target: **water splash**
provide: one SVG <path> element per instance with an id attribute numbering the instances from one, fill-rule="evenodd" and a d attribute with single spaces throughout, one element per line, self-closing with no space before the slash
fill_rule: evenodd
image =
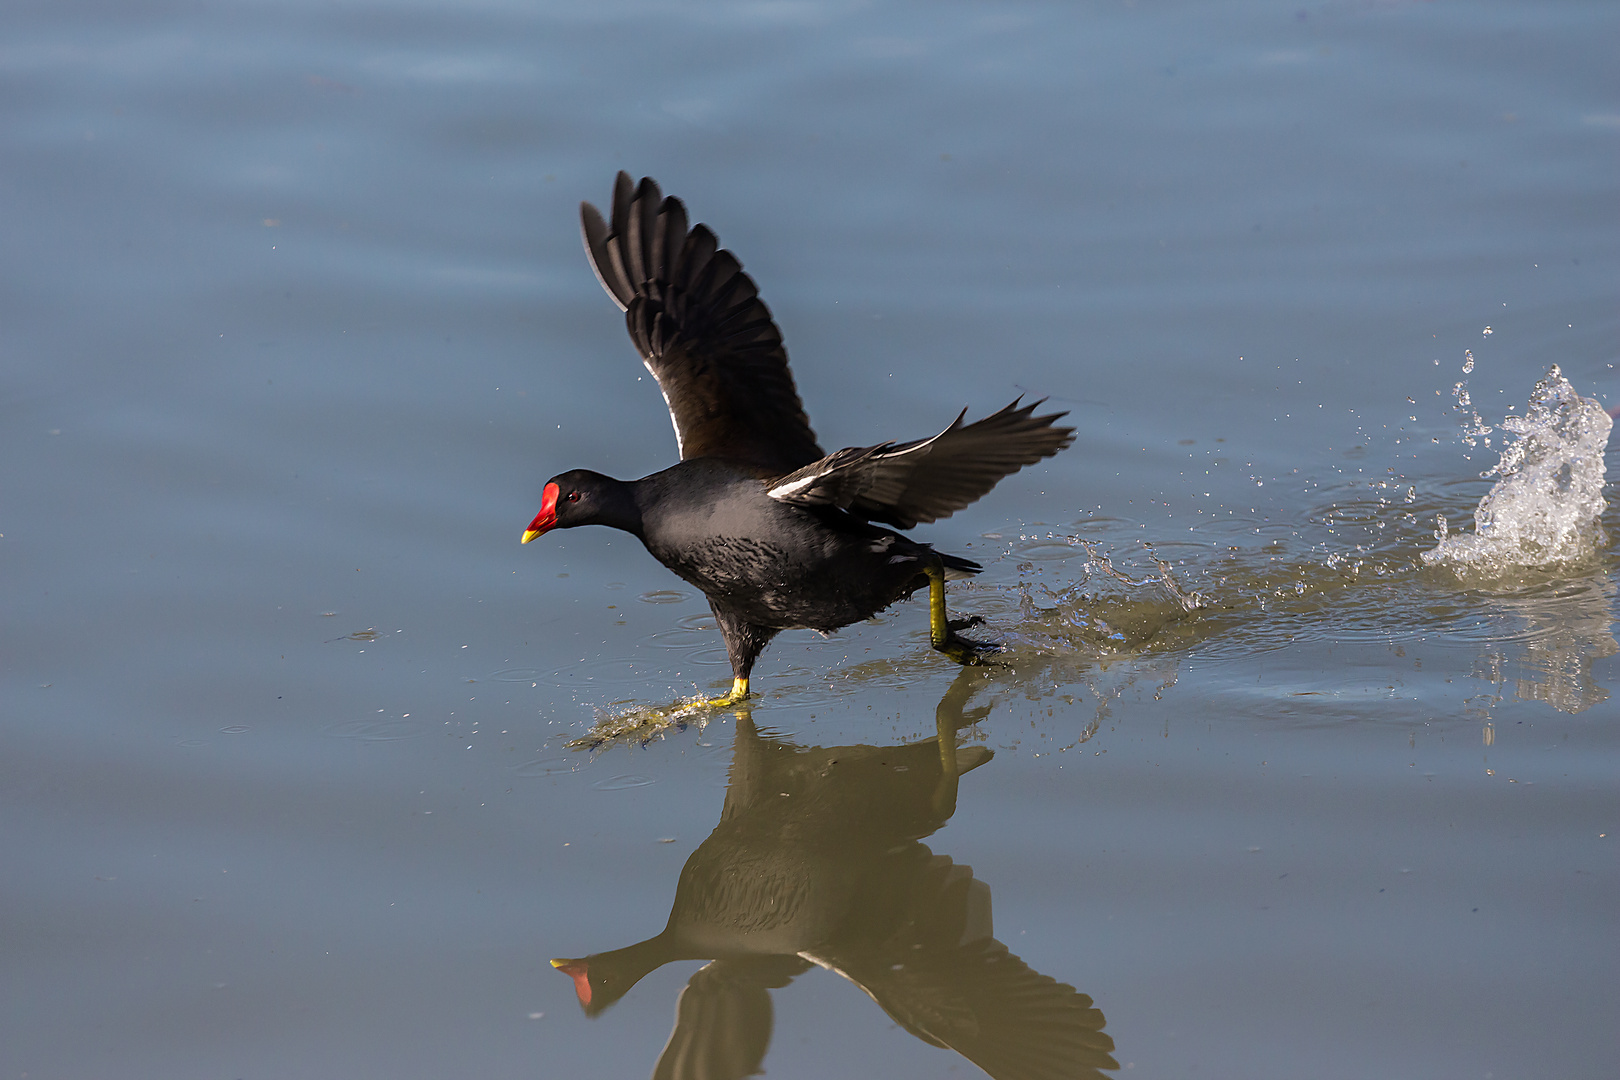
<path id="1" fill-rule="evenodd" d="M 1467 380 L 1461 380 L 1453 386 L 1452 393 L 1455 403 L 1455 408 L 1463 417 L 1463 441 L 1471 448 L 1476 447 L 1482 440 L 1485 447 L 1492 445 L 1489 435 L 1493 429 L 1485 421 L 1473 404 L 1469 393 Z M 1464 350 L 1466 359 L 1462 369 L 1464 374 L 1472 374 L 1475 364 L 1471 351 Z"/>
<path id="2" fill-rule="evenodd" d="M 1587 561 L 1608 542 L 1598 521 L 1603 511 L 1604 451 L 1613 422 L 1598 401 L 1580 396 L 1555 364 L 1533 389 L 1525 416 L 1508 415 L 1500 425 L 1513 439 L 1504 447 L 1499 462 L 1481 475 L 1501 477 L 1475 510 L 1475 532 L 1441 538 L 1436 548 L 1422 553 L 1423 563 L 1473 575 L 1499 575 L 1521 568 Z M 1472 413 L 1471 432 L 1477 435 L 1481 422 L 1468 404 L 1464 389 L 1458 405 Z"/>
<path id="3" fill-rule="evenodd" d="M 1099 542 L 1073 537 L 1067 541 L 1084 549 L 1087 553 L 1086 570 L 1105 574 L 1133 589 L 1156 585 L 1164 590 L 1172 601 L 1185 613 L 1190 613 L 1205 605 L 1205 599 L 1197 593 L 1184 588 L 1176 578 L 1170 563 L 1158 557 L 1149 544 L 1142 542 L 1141 546 L 1156 567 L 1156 574 L 1140 580 L 1134 579 L 1114 566 Z"/>
<path id="4" fill-rule="evenodd" d="M 1033 656 L 1077 653 L 1089 656 L 1110 656 L 1158 647 L 1171 647 L 1172 630 L 1185 629 L 1207 602 L 1204 597 L 1181 584 L 1170 561 L 1160 558 L 1150 545 L 1136 541 L 1133 561 L 1152 563 L 1152 570 L 1140 565 L 1135 575 L 1114 564 L 1123 552 L 1116 551 L 1111 558 L 1103 541 L 1074 536 L 1055 537 L 1051 535 L 1022 537 L 1009 554 L 1052 560 L 1057 542 L 1086 557 L 1077 565 L 1064 563 L 1066 570 L 1049 584 L 1039 578 L 1046 570 L 1031 561 L 1017 561 L 1020 580 L 1008 595 L 1017 601 L 1008 613 L 1017 619 L 1017 628 L 1004 636 L 1013 651 L 1028 650 Z"/>

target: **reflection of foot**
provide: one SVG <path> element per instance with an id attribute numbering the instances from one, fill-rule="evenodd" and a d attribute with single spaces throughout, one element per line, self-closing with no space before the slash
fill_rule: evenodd
<path id="1" fill-rule="evenodd" d="M 967 629 L 976 626 L 984 624 L 985 620 L 983 616 L 976 615 L 960 619 L 950 620 L 947 625 L 949 630 L 953 632 Z"/>
<path id="2" fill-rule="evenodd" d="M 954 661 L 963 666 L 981 665 L 988 662 L 988 657 L 1003 650 L 1004 646 L 999 643 L 977 641 L 959 636 L 955 631 L 959 623 L 953 622 L 950 627 L 951 632 L 944 641 L 934 647 Z M 983 619 L 962 620 L 965 625 L 973 625 Z"/>

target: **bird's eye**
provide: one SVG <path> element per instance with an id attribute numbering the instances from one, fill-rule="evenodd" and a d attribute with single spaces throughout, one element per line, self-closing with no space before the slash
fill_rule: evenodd
<path id="1" fill-rule="evenodd" d="M 580 497 L 579 491 L 572 491 L 567 494 L 566 499 L 567 502 L 573 503 L 578 501 Z"/>

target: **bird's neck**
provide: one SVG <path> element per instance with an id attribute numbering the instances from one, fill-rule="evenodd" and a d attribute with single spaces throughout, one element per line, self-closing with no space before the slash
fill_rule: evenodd
<path id="1" fill-rule="evenodd" d="M 662 934 L 619 949 L 592 955 L 586 959 L 595 993 L 586 1007 L 593 1016 L 616 1002 L 645 976 L 663 965 L 679 960 L 711 958 L 697 956 L 676 946 L 673 934 L 667 929 Z"/>
<path id="2" fill-rule="evenodd" d="M 600 493 L 600 502 L 592 523 L 604 525 L 624 531 L 644 540 L 643 513 L 641 491 L 641 481 L 620 481 L 607 478 L 609 482 Z"/>

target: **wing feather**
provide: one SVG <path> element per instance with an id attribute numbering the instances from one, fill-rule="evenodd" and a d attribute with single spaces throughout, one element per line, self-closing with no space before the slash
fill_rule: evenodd
<path id="1" fill-rule="evenodd" d="M 689 228 L 685 206 L 675 197 L 664 198 L 651 177 L 636 184 L 622 171 L 617 177 L 609 222 L 588 202 L 580 207 L 584 247 L 602 286 L 625 312 L 628 331 L 646 366 L 656 378 L 670 410 L 682 458 L 717 457 L 749 465 L 769 475 L 787 472 L 823 457 L 794 386 L 780 332 L 741 263 L 702 224 Z"/>
<path id="2" fill-rule="evenodd" d="M 628 306 L 628 299 L 612 267 L 606 244 L 609 228 L 595 207 L 587 203 L 581 203 L 581 219 L 583 239 L 593 270 L 602 286 L 622 311 Z"/>
<path id="3" fill-rule="evenodd" d="M 932 856 L 909 875 L 892 878 L 907 890 L 903 921 L 882 941 L 842 942 L 815 959 L 855 982 L 902 1027 L 925 1042 L 955 1050 L 998 1080 L 1104 1080 L 1105 1073 L 1119 1068 L 1103 1014 L 1090 996 L 1033 969 L 993 936 L 990 889 L 967 868 L 918 844 L 920 854 Z"/>
<path id="4" fill-rule="evenodd" d="M 779 500 L 806 506 L 832 505 L 864 518 L 904 528 L 946 517 L 986 495 L 1002 478 L 1063 449 L 1073 442 L 1075 429 L 1054 424 L 1065 412 L 1033 416 L 1042 400 L 1022 407 L 1017 400 L 995 413 L 964 427 L 965 409 L 947 429 L 928 439 L 840 450 L 776 480 L 768 493 Z"/>

